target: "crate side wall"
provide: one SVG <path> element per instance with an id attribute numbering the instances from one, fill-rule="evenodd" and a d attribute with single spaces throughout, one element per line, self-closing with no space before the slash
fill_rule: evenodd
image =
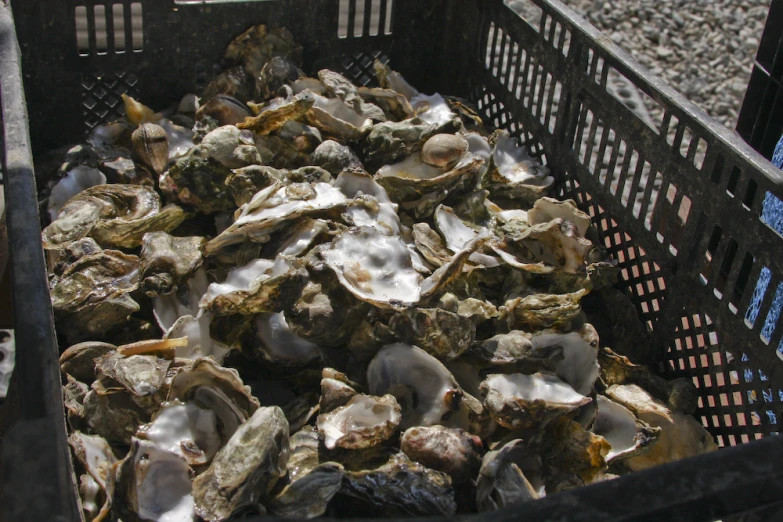
<path id="1" fill-rule="evenodd" d="M 19 37 L 22 47 L 33 144 L 36 154 L 82 141 L 92 128 L 123 115 L 121 95 L 126 93 L 157 109 L 168 108 L 188 92 L 198 93 L 219 73 L 222 55 L 231 40 L 253 24 L 265 24 L 270 28 L 287 27 L 304 49 L 303 70 L 314 76 L 322 67 L 338 70 L 357 83 L 366 84 L 373 80 L 372 62 L 376 57 L 391 62 L 426 89 L 434 85 L 438 78 L 429 65 L 439 59 L 444 22 L 434 20 L 443 10 L 444 1 L 422 3 L 409 0 L 301 0 L 294 2 L 239 2 L 208 4 L 175 4 L 173 0 L 116 1 L 76 0 L 19 3 Z M 98 27 L 95 8 L 101 8 L 107 25 Z M 121 6 L 124 19 L 112 17 L 114 6 Z M 124 33 L 124 48 L 120 53 L 115 42 Z"/>
<path id="2" fill-rule="evenodd" d="M 559 197 L 571 197 L 592 216 L 605 246 L 621 265 L 621 286 L 633 301 L 653 340 L 655 369 L 668 377 L 692 378 L 701 395 L 696 415 L 723 446 L 743 443 L 778 431 L 778 418 L 783 412 L 783 373 L 779 350 L 783 329 L 771 303 L 783 300 L 783 266 L 774 252 L 781 247 L 781 237 L 759 220 L 764 193 L 781 194 L 781 177 L 763 159 L 685 99 L 651 75 L 556 0 L 535 0 L 543 15 L 531 26 L 498 0 L 475 8 L 483 13 L 477 46 L 468 52 L 471 61 L 470 94 L 490 123 L 506 128 L 539 155 L 560 180 Z M 608 80 L 619 73 L 666 111 L 662 121 L 645 123 L 607 89 Z"/>

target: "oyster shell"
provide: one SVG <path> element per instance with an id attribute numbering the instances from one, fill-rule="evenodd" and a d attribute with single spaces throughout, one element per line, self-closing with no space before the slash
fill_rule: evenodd
<path id="1" fill-rule="evenodd" d="M 250 202 L 256 193 L 276 182 L 282 181 L 283 177 L 283 172 L 268 166 L 255 165 L 251 165 L 246 167 L 235 169 L 228 176 L 225 181 L 232 195 L 237 206 L 241 206 Z"/>
<path id="2" fill-rule="evenodd" d="M 317 128 L 327 137 L 331 137 L 343 142 L 355 142 L 360 140 L 372 129 L 372 120 L 364 115 L 360 114 L 351 106 L 337 98 L 327 98 L 314 93 L 309 93 L 314 99 L 314 103 L 310 109 L 305 115 L 305 122 Z M 304 91 L 300 95 L 308 92 Z"/>
<path id="3" fill-rule="evenodd" d="M 171 382 L 167 400 L 170 402 L 176 399 L 184 403 L 190 402 L 205 409 L 212 410 L 219 419 L 221 437 L 224 441 L 232 437 L 236 430 L 260 407 L 257 399 L 251 395 L 250 388 L 243 384 L 236 370 L 220 367 L 210 358 L 199 358 L 180 370 Z"/>
<path id="4" fill-rule="evenodd" d="M 260 342 L 255 351 L 260 354 L 262 358 L 267 360 L 276 365 L 287 366 L 298 366 L 305 365 L 315 359 L 320 358 L 321 354 L 319 347 L 314 343 L 300 337 L 293 333 L 287 323 L 283 312 L 276 313 L 263 313 L 256 316 L 254 322 L 258 338 Z"/>
<path id="5" fill-rule="evenodd" d="M 145 233 L 157 231 L 170 231 L 178 226 L 186 217 L 185 211 L 176 205 L 168 205 L 161 208 L 160 198 L 153 189 L 145 186 L 113 184 L 94 186 L 86 189 L 69 200 L 61 209 L 57 219 L 44 229 L 42 235 L 44 247 L 49 250 L 59 250 L 80 239 L 89 236 L 96 240 L 101 246 L 110 247 L 134 248 L 140 245 Z"/>
<path id="6" fill-rule="evenodd" d="M 196 513 L 206 521 L 212 522 L 225 520 L 240 509 L 251 505 L 262 499 L 266 499 L 277 480 L 285 474 L 289 451 L 289 436 L 288 423 L 279 407 L 261 407 L 246 422 L 241 425 L 227 443 L 215 456 L 209 468 L 197 477 L 193 483 L 193 495 L 196 507 Z"/>
<path id="7" fill-rule="evenodd" d="M 417 347 L 400 343 L 386 346 L 380 350 L 367 367 L 367 380 L 370 393 L 376 396 L 390 394 L 394 396 L 402 409 L 401 430 L 414 426 L 428 426 L 441 423 L 459 409 L 462 390 L 446 367 L 436 359 Z"/>
<path id="8" fill-rule="evenodd" d="M 397 122 L 389 121 L 376 124 L 365 138 L 362 145 L 365 160 L 368 166 L 372 171 L 376 171 L 384 165 L 397 162 L 421 150 L 422 144 L 436 131 L 434 126 L 420 119 L 415 118 Z"/>
<path id="9" fill-rule="evenodd" d="M 485 395 L 484 403 L 495 421 L 499 424 L 510 429 L 529 428 L 544 425 L 557 417 L 573 411 L 589 403 L 591 399 L 580 394 L 553 374 L 539 372 L 533 375 L 517 374 L 492 374 L 481 385 L 481 390 Z"/>
<path id="10" fill-rule="evenodd" d="M 263 161 L 256 147 L 252 134 L 248 130 L 244 132 L 232 124 L 214 129 L 204 136 L 200 144 L 204 156 L 209 157 L 216 160 L 228 168 L 237 169 L 260 163 Z"/>
<path id="11" fill-rule="evenodd" d="M 357 88 L 343 76 L 336 72 L 325 69 L 318 72 L 318 77 L 321 83 L 326 87 L 329 94 L 341 100 L 358 114 L 375 121 L 383 121 L 387 118 L 381 108 L 371 103 L 367 103 L 359 94 Z"/>
<path id="12" fill-rule="evenodd" d="M 527 149 L 518 145 L 516 138 L 511 137 L 507 131 L 496 131 L 494 149 L 492 155 L 492 166 L 489 170 L 485 181 L 485 185 L 492 195 L 514 199 L 530 204 L 548 192 L 554 182 L 554 178 L 549 174 L 549 170 L 529 155 Z"/>
<path id="13" fill-rule="evenodd" d="M 661 428 L 660 436 L 646 453 L 623 460 L 624 464 L 632 471 L 643 469 L 664 463 L 716 450 L 717 446 L 712 437 L 692 416 L 669 410 L 663 403 L 657 400 L 637 385 L 613 385 L 606 389 L 606 396 L 632 411 L 637 418 L 655 428 Z"/>
<path id="14" fill-rule="evenodd" d="M 447 195 L 461 190 L 472 185 L 479 167 L 482 163 L 481 159 L 468 153 L 464 155 L 454 167 L 449 170 L 437 168 L 422 162 L 418 154 L 414 154 L 397 163 L 381 167 L 376 174 L 377 181 L 384 187 L 393 201 L 399 204 L 404 208 L 412 210 L 417 218 L 428 216 Z"/>
<path id="15" fill-rule="evenodd" d="M 596 399 L 598 410 L 590 431 L 601 436 L 610 444 L 611 448 L 605 457 L 607 463 L 611 464 L 613 460 L 619 460 L 642 454 L 653 444 L 657 441 L 661 430 L 650 426 L 646 423 L 638 419 L 625 407 L 602 395 L 598 395 Z"/>
<path id="16" fill-rule="evenodd" d="M 359 168 L 363 168 L 362 163 L 350 147 L 340 144 L 332 140 L 325 140 L 313 151 L 312 156 L 313 163 L 323 168 L 335 176 L 347 169 Z"/>
<path id="17" fill-rule="evenodd" d="M 513 454 L 522 443 L 520 439 L 507 442 L 502 448 L 488 452 L 482 459 L 477 481 L 476 504 L 479 511 L 493 511 L 516 504 L 537 499 L 542 496 L 531 484 L 515 461 Z"/>
<path id="18" fill-rule="evenodd" d="M 90 520 L 99 521 L 108 516 L 112 503 L 114 493 L 115 479 L 113 467 L 118 461 L 111 448 L 104 438 L 94 435 L 88 435 L 75 430 L 67 439 L 73 450 L 74 454 L 88 477 L 81 480 L 83 501 L 82 506 Z M 101 489 L 102 495 L 97 495 L 90 491 L 90 482 Z M 101 497 L 103 501 L 99 507 L 98 502 Z"/>
<path id="19" fill-rule="evenodd" d="M 588 292 L 583 289 L 576 292 L 561 295 L 555 294 L 535 294 L 516 298 L 506 302 L 501 308 L 502 318 L 509 329 L 538 330 L 553 328 L 560 330 L 566 330 L 570 328 L 573 322 L 579 315 L 581 311 L 579 301 Z"/>
<path id="20" fill-rule="evenodd" d="M 357 500 L 361 510 L 384 516 L 407 516 L 452 515 L 457 510 L 450 477 L 444 473 L 432 470 L 410 460 L 403 454 L 394 455 L 386 464 L 372 470 L 346 473 L 339 494 L 340 499 L 334 499 L 337 506 L 344 507 L 348 502 L 342 497 L 351 497 Z"/>
<path id="21" fill-rule="evenodd" d="M 270 61 L 263 66 L 256 80 L 255 91 L 255 98 L 266 100 L 275 96 L 283 86 L 294 82 L 305 75 L 294 62 L 280 56 L 273 56 Z"/>
<path id="22" fill-rule="evenodd" d="M 479 438 L 462 430 L 435 425 L 428 427 L 411 427 L 404 432 L 401 438 L 401 450 L 412 460 L 420 463 L 432 469 L 443 472 L 449 475 L 455 483 L 471 479 L 475 477 L 481 462 L 481 456 L 482 444 Z"/>
<path id="23" fill-rule="evenodd" d="M 449 168 L 458 162 L 468 150 L 469 146 L 467 141 L 462 137 L 458 135 L 448 134 L 436 134 L 431 137 L 425 142 L 421 151 L 421 158 L 422 162 L 438 168 Z"/>
<path id="24" fill-rule="evenodd" d="M 178 200 L 195 208 L 202 213 L 207 214 L 218 211 L 234 210 L 234 202 L 225 183 L 227 178 L 231 174 L 231 170 L 217 159 L 211 156 L 212 150 L 209 146 L 199 145 L 190 150 L 187 154 L 177 159 L 164 177 L 167 177 Z M 161 177 L 161 187 L 165 182 Z"/>
<path id="25" fill-rule="evenodd" d="M 157 295 L 170 293 L 191 276 L 202 264 L 202 257 L 199 248 L 204 241 L 203 237 L 175 237 L 163 232 L 153 232 L 144 235 L 143 239 L 140 257 L 140 286 L 149 297 Z"/>
<path id="26" fill-rule="evenodd" d="M 382 110 L 386 120 L 399 121 L 413 117 L 413 110 L 407 98 L 401 94 L 390 89 L 360 87 L 358 89 L 358 93 L 364 101 L 379 107 Z"/>
<path id="27" fill-rule="evenodd" d="M 304 289 L 300 298 L 292 308 L 285 311 L 286 321 L 293 332 L 298 336 L 324 347 L 338 346 L 348 341 L 370 309 L 370 305 L 357 299 L 339 283 L 335 276 L 330 277 L 320 277 L 318 282 L 311 281 Z"/>
<path id="28" fill-rule="evenodd" d="M 327 183 L 316 182 L 314 183 L 296 183 L 286 186 L 276 183 L 257 193 L 250 202 L 238 209 L 234 223 L 221 233 L 203 246 L 202 250 L 207 257 L 225 247 L 242 242 L 247 239 L 262 242 L 268 241 L 269 235 L 283 226 L 289 221 L 334 210 L 342 211 L 348 201 L 340 190 Z"/>
<path id="29" fill-rule="evenodd" d="M 112 250 L 106 250 L 81 257 L 66 267 L 60 275 L 53 278 L 50 283 L 52 304 L 59 329 L 70 342 L 78 342 L 91 337 L 102 337 L 114 330 L 129 318 L 130 314 L 139 310 L 139 304 L 130 296 L 139 286 L 139 259 L 135 256 L 128 255 Z"/>
<path id="30" fill-rule="evenodd" d="M 308 273 L 297 260 L 289 261 L 281 257 L 274 261 L 258 259 L 244 266 L 231 269 L 223 283 L 212 283 L 203 297 L 200 306 L 215 315 L 250 314 L 265 312 L 273 312 L 290 306 L 298 298 L 308 279 Z"/>
<path id="31" fill-rule="evenodd" d="M 143 164 L 159 175 L 165 170 L 169 159 L 169 146 L 167 133 L 161 126 L 151 123 L 144 123 L 135 130 L 132 135 L 133 152 L 136 158 Z"/>
<path id="32" fill-rule="evenodd" d="M 397 237 L 384 235 L 374 228 L 366 227 L 359 227 L 350 229 L 332 242 L 330 249 L 322 250 L 321 255 L 326 263 L 334 272 L 343 286 L 357 298 L 379 307 L 388 308 L 405 308 L 418 302 L 420 294 L 420 275 L 413 268 L 409 251 L 404 242 Z"/>
<path id="33" fill-rule="evenodd" d="M 249 97 L 242 92 L 238 92 L 228 88 L 215 87 L 215 89 L 224 89 L 226 92 L 210 96 L 205 94 L 204 98 L 209 100 L 199 108 L 196 113 L 196 119 L 202 121 L 207 118 L 212 119 L 218 126 L 233 125 L 239 124 L 252 115 L 250 108 L 242 101 L 238 98 L 246 99 Z M 224 79 L 226 74 L 231 74 L 227 71 L 223 73 Z M 216 81 L 220 81 L 221 77 L 217 77 Z"/>
<path id="34" fill-rule="evenodd" d="M 360 449 L 375 445 L 391 437 L 401 420 L 400 407 L 393 395 L 385 395 L 381 397 L 376 397 L 365 395 L 355 395 L 348 403 L 318 417 L 317 426 L 319 433 L 324 439 L 324 443 L 327 449 L 333 449 L 337 446 L 350 449 Z"/>
<path id="35" fill-rule="evenodd" d="M 579 236 L 584 237 L 591 223 L 590 216 L 579 210 L 576 204 L 572 199 L 561 201 L 547 197 L 543 197 L 535 202 L 532 209 L 527 212 L 527 218 L 528 222 L 531 226 L 549 222 L 557 218 L 559 218 L 572 223 L 576 226 Z"/>
<path id="36" fill-rule="evenodd" d="M 327 376 L 329 375 L 325 368 L 323 372 L 323 377 L 321 381 L 321 388 L 320 409 L 321 413 L 327 413 L 349 402 L 357 393 L 356 389 L 350 384 L 341 380 Z"/>
<path id="37" fill-rule="evenodd" d="M 402 311 L 391 318 L 389 326 L 403 342 L 414 344 L 434 356 L 442 360 L 450 360 L 460 356 L 472 345 L 476 332 L 476 326 L 471 320 L 458 314 L 438 308 L 424 308 L 419 307 Z"/>
<path id="38" fill-rule="evenodd" d="M 694 412 L 698 403 L 698 390 L 690 379 L 682 378 L 667 380 L 652 373 L 646 366 L 633 364 L 625 357 L 617 354 L 608 348 L 603 348 L 598 355 L 600 366 L 600 373 L 602 381 L 608 386 L 616 384 L 637 384 L 657 399 L 666 403 L 670 409 L 689 414 Z"/>
<path id="39" fill-rule="evenodd" d="M 106 176 L 99 170 L 85 165 L 79 165 L 68 171 L 64 177 L 52 188 L 48 201 L 47 207 L 51 220 L 54 221 L 58 218 L 61 208 L 74 196 L 86 189 L 93 186 L 105 184 L 107 180 Z"/>
<path id="40" fill-rule="evenodd" d="M 237 124 L 237 128 L 250 130 L 259 135 L 267 135 L 279 129 L 284 126 L 287 121 L 299 119 L 306 114 L 313 108 L 316 101 L 315 95 L 307 91 L 298 94 L 289 100 L 279 99 L 272 100 L 269 104 L 262 108 L 258 115 L 248 117 L 242 122 Z"/>
<path id="41" fill-rule="evenodd" d="M 116 349 L 116 345 L 100 342 L 89 341 L 72 345 L 61 354 L 59 359 L 61 372 L 66 375 L 70 375 L 74 378 L 84 383 L 92 383 L 95 379 L 95 359 L 99 358 Z"/>
<path id="42" fill-rule="evenodd" d="M 117 500 L 116 505 L 122 519 L 135 519 L 132 513 L 142 520 L 165 522 L 172 520 L 190 520 L 194 514 L 194 500 L 192 492 L 192 484 L 193 472 L 181 456 L 160 448 L 154 443 L 133 438 L 130 452 L 117 466 Z"/>
<path id="43" fill-rule="evenodd" d="M 270 512 L 281 517 L 299 519 L 310 519 L 324 514 L 334 496 L 342 487 L 345 472 L 342 465 L 335 462 L 325 462 L 312 469 L 303 476 L 294 480 L 289 484 L 268 503 Z"/>

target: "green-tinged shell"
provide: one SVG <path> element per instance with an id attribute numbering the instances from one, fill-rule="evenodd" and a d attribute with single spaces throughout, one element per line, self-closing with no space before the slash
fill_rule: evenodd
<path id="1" fill-rule="evenodd" d="M 168 172 L 168 176 L 174 186 L 174 192 L 180 202 L 192 206 L 201 212 L 207 214 L 219 211 L 229 211 L 235 208 L 234 201 L 225 183 L 227 178 L 231 173 L 231 169 L 210 156 L 210 149 L 198 145 L 185 155 L 177 160 Z"/>
<path id="2" fill-rule="evenodd" d="M 42 236 L 44 248 L 51 250 L 58 250 L 66 247 L 71 243 L 87 236 L 92 237 L 103 247 L 133 248 L 141 245 L 144 234 L 156 231 L 170 231 L 177 227 L 187 216 L 186 211 L 175 205 L 161 206 L 160 198 L 152 188 L 145 186 L 112 184 L 93 186 L 81 192 L 68 201 L 61 209 L 57 219 L 43 230 Z"/>

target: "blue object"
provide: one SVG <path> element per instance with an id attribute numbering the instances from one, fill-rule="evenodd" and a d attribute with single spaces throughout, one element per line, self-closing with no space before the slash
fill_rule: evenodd
<path id="1" fill-rule="evenodd" d="M 761 220 L 783 236 L 783 202 L 767 191 L 763 202 Z M 759 313 L 762 300 L 771 279 L 771 272 L 767 267 L 763 267 L 759 276 L 752 300 L 746 313 L 746 318 L 750 323 L 755 323 Z M 762 330 L 762 335 L 768 339 L 771 337 L 783 306 L 783 285 L 778 285 L 774 299 Z M 783 136 L 781 136 L 773 154 L 771 161 L 777 168 L 783 168 Z M 783 352 L 783 340 L 777 350 Z"/>

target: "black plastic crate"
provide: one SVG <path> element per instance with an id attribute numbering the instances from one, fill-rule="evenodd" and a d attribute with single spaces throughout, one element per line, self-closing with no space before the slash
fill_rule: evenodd
<path id="1" fill-rule="evenodd" d="M 15 300 L 20 420 L 4 436 L 0 511 L 10 520 L 77 520 L 73 471 L 66 444 L 55 338 L 40 236 L 31 154 L 83 140 L 89 128 L 121 115 L 120 93 L 127 92 L 154 107 L 164 107 L 187 92 L 197 92 L 215 75 L 222 52 L 232 38 L 254 23 L 288 27 L 305 49 L 305 72 L 331 67 L 360 83 L 369 82 L 372 59 L 387 59 L 422 91 L 464 96 L 476 104 L 488 122 L 508 129 L 545 161 L 559 179 L 558 197 L 573 197 L 592 216 L 607 249 L 621 262 L 621 282 L 651 333 L 653 367 L 664 376 L 693 378 L 701 393 L 697 415 L 724 450 L 571 491 L 473 519 L 514 520 L 709 520 L 744 513 L 744 520 L 779 520 L 783 498 L 783 439 L 765 436 L 778 432 L 783 421 L 783 367 L 777 302 L 783 299 L 783 261 L 777 253 L 783 240 L 758 219 L 766 192 L 783 199 L 783 174 L 736 136 L 655 77 L 558 0 L 532 0 L 530 12 L 541 11 L 529 24 L 499 0 L 312 0 L 231 2 L 168 0 L 14 0 L 29 118 L 30 145 L 13 24 L 7 6 L 0 7 L 0 82 L 5 143 L 4 166 Z M 621 75 L 665 111 L 662 121 L 642 121 L 606 88 L 609 75 Z M 77 25 L 86 37 L 77 40 Z"/>
<path id="2" fill-rule="evenodd" d="M 764 30 L 761 38 L 754 65 L 738 119 L 736 128 L 739 134 L 755 149 L 767 158 L 771 158 L 777 143 L 783 132 L 783 90 L 781 86 L 783 82 L 783 0 L 772 0 Z"/>

